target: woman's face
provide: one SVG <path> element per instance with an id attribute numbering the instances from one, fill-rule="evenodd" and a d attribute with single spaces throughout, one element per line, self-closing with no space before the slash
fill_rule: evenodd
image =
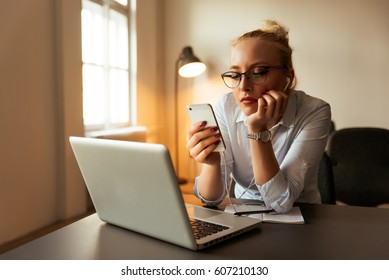
<path id="1" fill-rule="evenodd" d="M 234 47 L 232 48 L 231 55 L 231 64 L 230 71 L 242 73 L 256 66 L 282 66 L 281 63 L 280 55 L 277 48 L 273 44 L 257 38 L 248 38 L 241 41 Z M 263 82 L 257 83 L 254 84 L 243 75 L 241 77 L 241 81 L 238 87 L 233 90 L 234 97 L 238 105 L 245 115 L 247 116 L 256 112 L 258 108 L 258 99 L 271 90 L 283 91 L 287 83 L 287 77 L 292 78 L 292 73 L 279 68 L 277 69 L 271 68 L 268 72 Z"/>

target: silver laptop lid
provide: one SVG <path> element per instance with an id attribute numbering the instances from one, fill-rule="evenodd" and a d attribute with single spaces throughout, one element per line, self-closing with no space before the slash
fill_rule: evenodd
<path id="1" fill-rule="evenodd" d="M 78 163 L 97 213 L 100 219 L 106 222 L 182 246 L 191 249 L 195 250 L 197 246 L 189 223 L 185 206 L 169 153 L 164 145 L 155 144 L 77 137 L 70 137 L 70 141 Z"/>

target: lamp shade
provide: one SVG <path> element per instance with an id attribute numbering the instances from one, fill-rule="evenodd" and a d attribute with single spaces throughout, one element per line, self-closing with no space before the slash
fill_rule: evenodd
<path id="1" fill-rule="evenodd" d="M 191 47 L 188 46 L 184 48 L 179 58 L 178 63 L 178 72 L 180 76 L 185 77 L 194 77 L 199 75 L 205 71 L 206 67 L 206 65 L 199 60 L 193 53 L 193 51 Z"/>

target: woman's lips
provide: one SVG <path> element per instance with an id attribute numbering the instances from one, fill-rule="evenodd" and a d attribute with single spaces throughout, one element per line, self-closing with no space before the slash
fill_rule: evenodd
<path id="1" fill-rule="evenodd" d="M 242 103 L 246 105 L 256 104 L 258 101 L 258 99 L 251 97 L 243 97 L 242 99 L 241 97 L 241 101 L 240 99 L 241 103 Z"/>

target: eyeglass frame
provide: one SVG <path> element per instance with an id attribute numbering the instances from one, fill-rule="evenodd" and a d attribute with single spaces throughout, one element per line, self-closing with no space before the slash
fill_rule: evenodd
<path id="1" fill-rule="evenodd" d="M 241 72 L 233 71 L 228 71 L 221 74 L 221 77 L 224 83 L 228 88 L 233 89 L 238 88 L 242 80 L 242 76 L 243 74 L 246 78 L 248 80 L 254 84 L 259 84 L 265 81 L 268 73 L 273 69 L 283 69 L 287 70 L 290 69 L 286 66 L 280 66 L 282 65 L 276 66 L 261 66 L 257 65 L 250 68 L 246 71 L 242 73 Z M 258 83 L 257 83 L 250 81 L 250 77 L 247 76 L 247 73 L 251 71 L 256 68 L 262 68 L 265 70 L 263 74 L 260 74 L 264 76 L 264 80 Z M 235 74 L 239 76 L 239 81 L 235 87 L 232 87 L 227 84 L 225 80 L 227 77 L 226 75 L 228 74 L 231 73 Z"/>

